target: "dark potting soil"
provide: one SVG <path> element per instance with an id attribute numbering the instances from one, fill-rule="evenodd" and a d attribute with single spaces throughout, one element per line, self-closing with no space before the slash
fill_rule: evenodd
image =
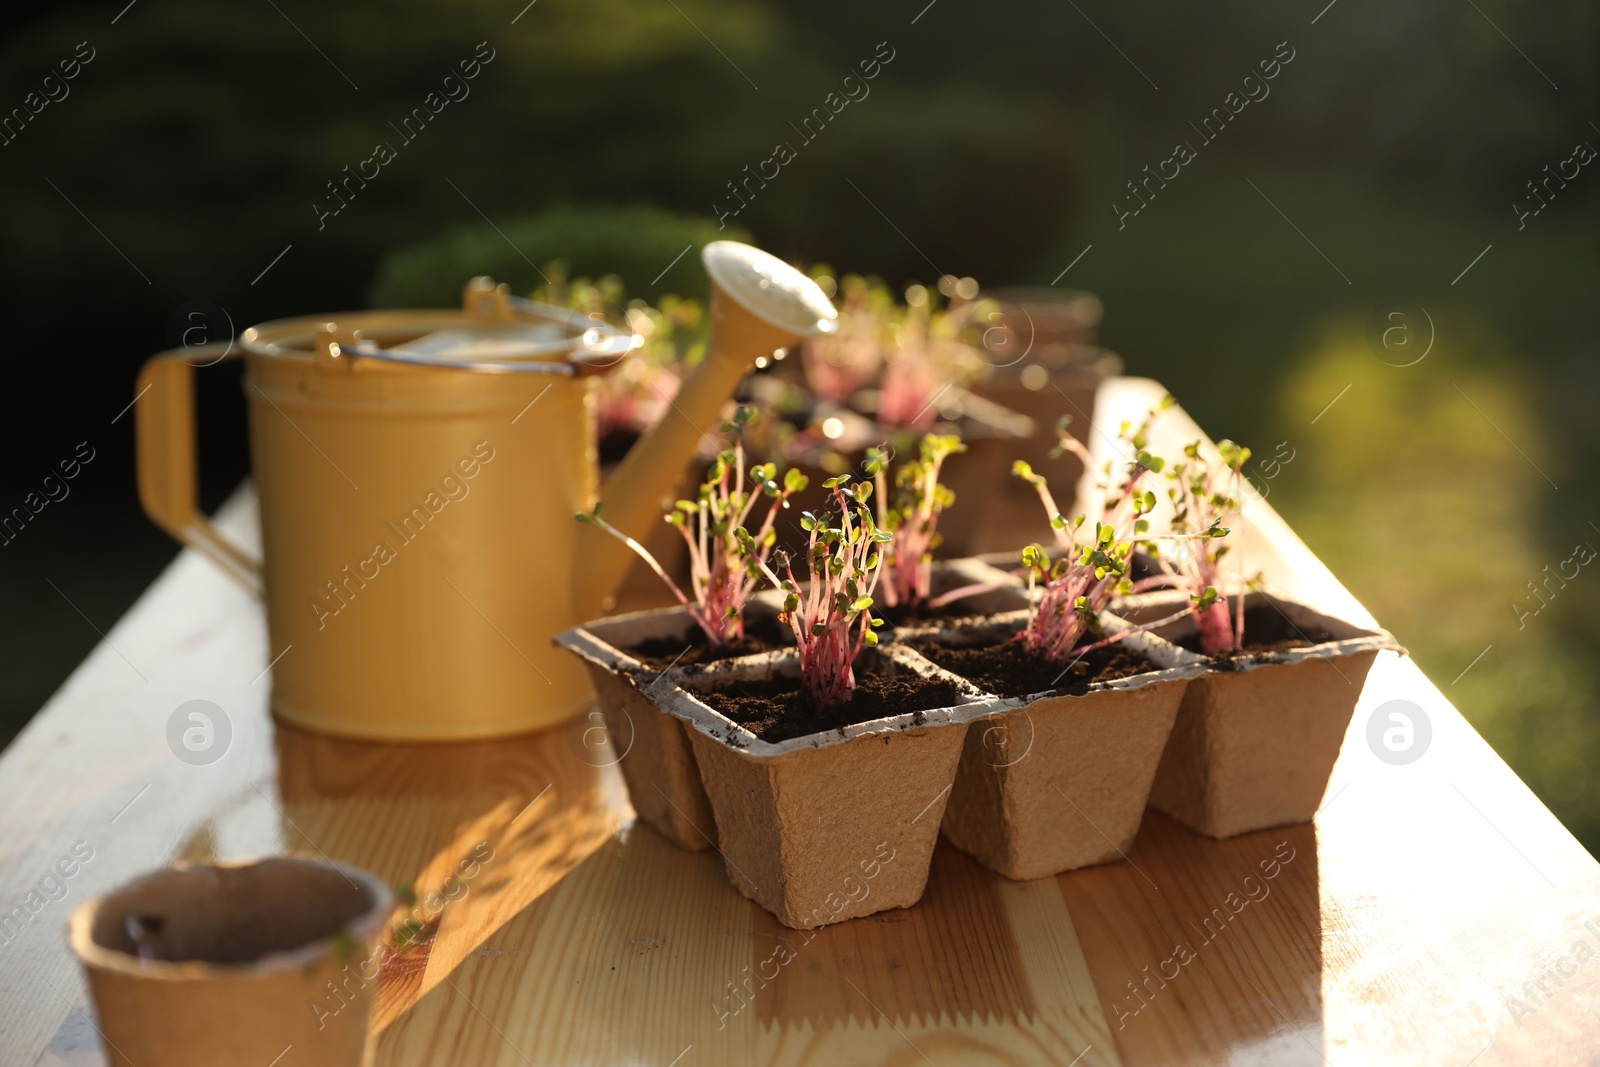
<path id="1" fill-rule="evenodd" d="M 1143 552 L 1135 552 L 1132 557 L 1129 577 L 1135 581 L 1151 578 L 1162 573 L 1160 567 L 1154 558 Z"/>
<path id="2" fill-rule="evenodd" d="M 1020 639 L 1010 638 L 988 645 L 949 645 L 932 638 L 908 642 L 912 647 L 940 666 L 969 680 L 985 691 L 1003 697 L 1021 697 L 1052 690 L 1061 695 L 1083 695 L 1093 683 L 1120 679 L 1161 668 L 1124 643 L 1118 643 L 1087 653 L 1069 668 L 1066 663 L 1052 663 L 1032 655 Z"/>
<path id="3" fill-rule="evenodd" d="M 889 675 L 857 671 L 855 696 L 847 703 L 827 708 L 815 708 L 800 689 L 799 679 L 787 677 L 742 681 L 698 694 L 704 702 L 770 744 L 900 714 L 951 707 L 961 698 L 954 682 L 911 675 Z"/>
<path id="4" fill-rule="evenodd" d="M 874 615 L 884 619 L 887 626 L 896 628 L 912 623 L 936 622 L 943 619 L 964 618 L 978 614 L 964 601 L 959 600 L 938 608 L 930 608 L 926 602 L 913 605 L 898 605 L 891 607 L 879 604 L 874 607 Z"/>
<path id="5" fill-rule="evenodd" d="M 1215 668 L 1229 670 L 1240 657 L 1306 648 L 1313 645 L 1336 640 L 1335 636 L 1324 628 L 1312 625 L 1300 626 L 1290 621 L 1281 611 L 1270 605 L 1258 605 L 1245 610 L 1242 648 L 1222 653 L 1212 658 Z M 1177 642 L 1182 647 L 1193 652 L 1201 652 L 1200 639 L 1197 632 Z"/>
<path id="6" fill-rule="evenodd" d="M 652 638 L 625 649 L 649 670 L 660 672 L 671 666 L 684 666 L 707 663 L 781 649 L 792 645 L 792 639 L 787 641 L 785 631 L 770 615 L 746 620 L 746 634 L 714 651 L 709 648 L 704 633 L 698 626 L 694 626 L 686 638 Z"/>

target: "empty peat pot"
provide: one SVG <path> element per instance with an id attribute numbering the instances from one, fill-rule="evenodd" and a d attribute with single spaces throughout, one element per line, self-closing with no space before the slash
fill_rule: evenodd
<path id="1" fill-rule="evenodd" d="M 288 1063 L 318 1067 L 359 1067 L 369 1062 L 368 1019 L 377 982 L 373 947 L 394 906 L 388 890 L 374 875 L 311 858 L 277 857 L 253 862 L 181 865 L 147 875 L 75 909 L 70 920 L 71 945 L 87 972 L 108 1062 L 116 1067 L 218 1067 L 222 1065 Z"/>
<path id="2" fill-rule="evenodd" d="M 942 827 L 945 838 L 991 870 L 1016 881 L 1039 878 L 1124 857 L 1137 835 L 1156 770 L 1187 684 L 1204 670 L 1204 659 L 1173 646 L 1151 633 L 1136 633 L 1109 647 L 1133 654 L 1143 667 L 1124 667 L 1104 678 L 1021 695 L 1008 689 L 997 713 L 971 722 Z M 962 649 L 987 648 L 1010 642 L 1028 622 L 1027 610 L 948 625 L 908 640 L 935 663 L 964 676 L 962 665 L 948 658 Z M 972 677 L 967 680 L 990 692 L 1006 689 L 1006 684 Z M 1102 620 L 1106 634 L 1128 628 L 1126 623 L 1109 616 Z"/>
<path id="3" fill-rule="evenodd" d="M 924 892 L 939 826 L 970 716 L 991 711 L 995 703 L 905 647 L 889 644 L 857 661 L 857 672 L 918 676 L 947 683 L 954 696 L 951 706 L 904 712 L 769 743 L 711 707 L 715 692 L 799 676 L 798 655 L 792 651 L 769 653 L 674 672 L 676 685 L 666 702 L 670 711 L 690 724 L 689 738 L 717 827 L 718 843 L 730 879 L 739 890 L 791 928 L 809 929 L 916 903 Z"/>
<path id="4" fill-rule="evenodd" d="M 1212 659 L 1205 673 L 1189 683 L 1151 788 L 1150 805 L 1202 834 L 1220 839 L 1270 827 L 1310 821 L 1320 805 L 1366 677 L 1380 651 L 1406 652 L 1386 631 L 1364 628 L 1284 598 L 1254 592 L 1247 596 L 1243 651 Z M 1130 619 L 1169 613 L 1183 594 L 1154 593 L 1131 598 L 1112 609 Z M 1193 646 L 1195 627 L 1192 616 L 1156 631 L 1173 643 Z M 1289 636 L 1292 640 L 1268 642 L 1268 647 L 1252 649 L 1253 617 L 1268 623 L 1267 637 Z"/>

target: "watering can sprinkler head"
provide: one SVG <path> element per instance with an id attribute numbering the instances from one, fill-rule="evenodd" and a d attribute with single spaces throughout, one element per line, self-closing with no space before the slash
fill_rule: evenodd
<path id="1" fill-rule="evenodd" d="M 838 312 L 816 283 L 792 265 L 760 249 L 731 240 L 706 244 L 701 257 L 711 282 L 710 333 L 706 356 L 683 383 L 661 421 L 635 446 L 600 491 L 609 524 L 639 538 L 652 522 L 658 522 L 664 497 L 669 499 L 702 436 L 721 424 L 717 414 L 757 359 L 804 337 L 835 331 Z M 575 610 L 583 618 L 610 607 L 608 596 L 621 578 L 629 557 L 626 545 L 598 533 L 580 542 Z"/>
<path id="2" fill-rule="evenodd" d="M 781 259 L 759 249 L 733 241 L 715 241 L 705 247 L 701 257 L 712 283 L 713 332 L 717 330 L 719 317 L 723 328 L 750 331 L 763 327 L 781 337 L 773 349 L 803 337 L 835 332 L 839 313 L 814 281 Z"/>

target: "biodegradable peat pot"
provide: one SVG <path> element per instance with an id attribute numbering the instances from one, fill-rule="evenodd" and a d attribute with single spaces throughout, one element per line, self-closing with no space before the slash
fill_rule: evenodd
<path id="1" fill-rule="evenodd" d="M 887 645 L 859 660 L 856 669 L 936 678 L 950 682 L 959 694 L 954 706 L 899 714 L 773 743 L 766 742 L 711 707 L 702 697 L 711 690 L 776 677 L 799 678 L 798 653 L 770 653 L 679 672 L 669 706 L 692 726 L 689 735 L 716 821 L 720 849 L 731 881 L 743 893 L 793 929 L 809 929 L 916 903 L 923 893 L 945 803 L 970 717 L 990 710 L 994 703 L 903 646 Z"/>
<path id="2" fill-rule="evenodd" d="M 699 627 L 682 607 L 677 607 L 604 618 L 567 630 L 552 640 L 584 660 L 611 743 L 615 746 L 633 806 L 640 820 L 680 847 L 693 852 L 716 846 L 716 826 L 688 740 L 686 723 L 664 709 L 675 684 L 663 668 L 648 666 L 628 651 L 653 640 L 680 642 L 687 651 Z M 776 609 L 754 600 L 747 609 L 747 620 L 776 615 Z"/>
<path id="3" fill-rule="evenodd" d="M 1210 669 L 1189 685 L 1160 763 L 1150 799 L 1152 806 L 1206 836 L 1224 838 L 1264 828 L 1310 821 L 1319 807 L 1367 674 L 1380 650 L 1404 651 L 1386 631 L 1366 629 L 1284 599 L 1253 592 L 1246 597 L 1245 652 L 1229 660 L 1211 660 Z M 1250 652 L 1252 614 L 1259 610 L 1312 643 L 1282 650 Z M 1115 609 L 1128 617 L 1148 616 L 1149 612 L 1171 613 L 1171 595 L 1132 597 Z M 1192 644 L 1196 628 L 1190 617 L 1159 631 L 1170 641 Z"/>
<path id="4" fill-rule="evenodd" d="M 681 607 L 626 614 L 589 622 L 558 635 L 553 641 L 584 660 L 597 695 L 598 707 L 630 792 L 630 800 L 640 820 L 683 849 L 695 851 L 716 846 L 715 822 L 688 739 L 689 723 L 664 710 L 675 684 L 662 668 L 647 666 L 630 650 L 650 641 L 680 642 L 688 649 L 697 626 Z M 1014 609 L 1026 601 L 1017 579 L 968 558 L 935 563 L 930 584 L 934 595 L 962 586 L 988 584 L 996 587 L 957 602 L 958 610 L 984 614 Z M 751 622 L 775 620 L 782 602 L 782 595 L 767 591 L 752 598 L 745 611 Z M 886 628 L 879 637 L 892 641 L 897 630 Z"/>
<path id="5" fill-rule="evenodd" d="M 1187 684 L 1204 671 L 1204 659 L 1171 645 L 1148 632 L 1126 637 L 1118 644 L 1147 661 L 1147 668 L 1110 680 L 1061 687 L 1002 701 L 1003 711 L 971 723 L 942 827 L 947 840 L 992 870 L 1014 880 L 1038 878 L 1123 857 L 1136 836 L 1156 769 Z M 924 634 L 915 646 L 940 664 L 942 652 L 1008 640 L 1027 624 L 1026 610 L 969 625 L 957 625 Z M 1107 616 L 1103 628 L 1110 634 L 1128 625 Z"/>
<path id="6" fill-rule="evenodd" d="M 270 1064 L 292 1047 L 293 1063 L 323 1067 L 355 1067 L 369 1063 L 368 1021 L 376 983 L 372 948 L 394 905 L 384 884 L 368 873 L 310 858 L 278 857 L 250 863 L 178 866 L 146 875 L 102 897 L 84 902 L 70 916 L 71 945 L 87 972 L 108 1062 L 116 1067 L 215 1067 L 222 1064 Z"/>

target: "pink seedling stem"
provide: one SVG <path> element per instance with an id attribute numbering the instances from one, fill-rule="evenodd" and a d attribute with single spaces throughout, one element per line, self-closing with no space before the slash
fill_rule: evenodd
<path id="1" fill-rule="evenodd" d="M 890 450 L 877 448 L 868 448 L 864 467 L 875 480 L 879 527 L 892 535 L 887 554 L 884 600 L 888 606 L 916 606 L 926 602 L 938 607 L 953 597 L 940 597 L 937 602 L 929 601 L 933 553 L 942 540 L 936 529 L 941 514 L 955 502 L 954 494 L 938 481 L 942 464 L 949 455 L 966 450 L 958 436 L 927 434 L 920 440 L 917 459 L 895 470 L 893 494 L 889 488 Z M 978 586 L 956 591 L 964 595 L 989 587 Z"/>
<path id="2" fill-rule="evenodd" d="M 742 407 L 725 427 L 733 446 L 718 454 L 694 500 L 679 500 L 666 518 L 683 536 L 690 558 L 690 595 L 686 595 L 645 547 L 601 518 L 602 504 L 597 503 L 592 514 L 578 514 L 577 519 L 595 525 L 624 542 L 651 567 L 703 631 L 709 647 L 715 650 L 744 635 L 745 605 L 761 580 L 761 572 L 776 543 L 775 521 L 780 510 L 788 506 L 788 498 L 806 488 L 809 479 L 794 469 L 787 472 L 781 484 L 776 479 L 776 465 L 771 463 L 751 467 L 748 473 L 755 489 L 747 488 L 744 451 L 739 437 L 754 411 Z M 769 502 L 762 523 L 754 535 L 747 532 L 744 525 L 763 497 Z"/>
<path id="3" fill-rule="evenodd" d="M 1153 542 L 1145 549 L 1158 560 L 1162 573 L 1134 584 L 1135 591 L 1161 587 L 1177 587 L 1187 591 L 1195 607 L 1202 652 L 1212 656 L 1242 647 L 1244 622 L 1244 598 L 1219 592 L 1223 585 L 1220 563 L 1230 547 L 1220 542 L 1230 532 L 1225 524 L 1242 509 L 1243 466 L 1251 456 L 1251 450 L 1226 439 L 1217 443 L 1218 462 L 1207 459 L 1197 440 L 1184 448 L 1185 461 L 1174 464 L 1167 476 L 1175 483 L 1167 492 L 1173 506 L 1172 534 L 1169 539 L 1181 543 L 1175 554 L 1162 553 Z"/>
<path id="4" fill-rule="evenodd" d="M 872 617 L 873 595 L 880 578 L 891 536 L 877 526 L 866 503 L 874 491 L 871 482 L 848 484 L 848 476 L 842 475 L 823 482 L 831 492 L 836 511 L 802 514 L 801 528 L 808 533 L 807 555 L 811 580 L 803 586 L 796 580 L 790 559 L 780 554 L 778 561 L 781 577 L 758 552 L 759 540 L 741 529 L 734 532 L 755 567 L 786 595 L 781 618 L 791 626 L 799 649 L 803 692 L 814 707 L 830 707 L 848 702 L 855 693 L 854 662 L 863 647 L 878 644 L 875 630 L 883 621 Z"/>
<path id="5" fill-rule="evenodd" d="M 880 284 L 876 286 L 861 276 L 846 275 L 838 282 L 838 328 L 831 333 L 808 339 L 801 349 L 807 382 L 816 396 L 832 403 L 844 404 L 881 369 L 884 349 L 889 343 L 889 317 L 893 310 L 893 298 Z"/>
<path id="6" fill-rule="evenodd" d="M 1031 653 L 1053 663 L 1064 663 L 1137 633 L 1164 625 L 1188 614 L 1192 608 L 1079 648 L 1079 643 L 1098 628 L 1098 617 L 1115 595 L 1133 591 L 1130 575 L 1134 543 L 1146 538 L 1149 524 L 1145 516 L 1157 506 L 1156 493 L 1144 487 L 1152 475 L 1163 471 L 1164 460 L 1146 450 L 1148 430 L 1160 411 L 1171 405 L 1166 399 L 1136 430 L 1123 425 L 1117 446 L 1128 459 L 1119 480 L 1112 482 L 1113 464 L 1107 463 L 1099 488 L 1102 501 L 1092 535 L 1079 543 L 1079 533 L 1086 521 L 1085 514 L 1068 521 L 1061 512 L 1044 478 L 1019 459 L 1012 472 L 1034 486 L 1048 515 L 1061 555 L 1052 562 L 1041 545 L 1032 545 L 1023 551 L 1022 561 L 1029 575 L 1030 594 L 1037 590 L 1027 626 L 1020 636 Z M 1060 450 L 1075 454 L 1092 470 L 1093 460 L 1084 446 L 1061 429 Z"/>

